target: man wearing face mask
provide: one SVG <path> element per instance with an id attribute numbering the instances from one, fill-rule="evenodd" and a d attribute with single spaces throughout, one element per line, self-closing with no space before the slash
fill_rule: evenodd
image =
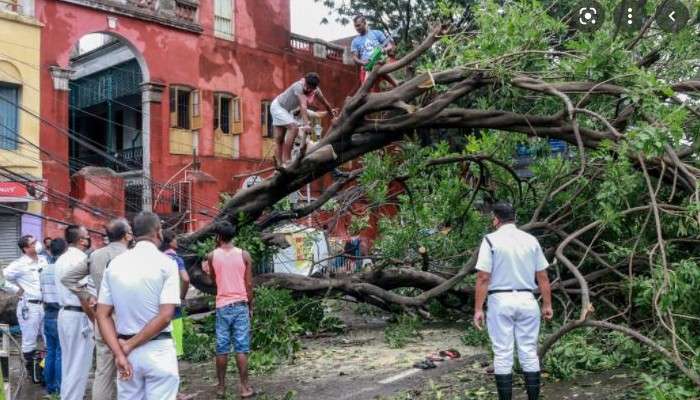
<path id="1" fill-rule="evenodd" d="M 102 337 L 113 353 L 120 378 L 117 382 L 117 392 L 119 400 L 147 399 L 175 400 L 178 392 L 179 376 L 175 345 L 172 339 L 172 320 L 176 306 L 180 305 L 180 278 L 176 262 L 157 248 L 164 238 L 159 217 L 152 212 L 141 212 L 133 220 L 133 232 L 137 242 L 134 248 L 123 253 L 112 260 L 102 279 L 97 309 L 97 319 Z"/>
<path id="2" fill-rule="evenodd" d="M 30 377 L 33 369 L 33 361 L 36 350 L 37 338 L 41 335 L 44 315 L 40 282 L 40 272 L 47 264 L 46 259 L 38 255 L 37 250 L 38 244 L 36 239 L 30 235 L 26 235 L 19 238 L 18 245 L 23 254 L 20 258 L 11 263 L 3 272 L 6 281 L 18 286 L 20 299 L 17 305 L 17 317 L 21 331 L 21 345 L 26 367 Z"/>
<path id="3" fill-rule="evenodd" d="M 87 260 L 66 270 L 62 279 L 62 283 L 79 298 L 83 308 L 90 308 L 96 303 L 96 299 L 91 292 L 82 283 L 85 278 L 89 276 L 98 290 L 97 294 L 99 297 L 99 289 L 105 272 L 114 258 L 127 251 L 127 247 L 133 239 L 131 227 L 126 219 L 120 218 L 109 222 L 106 227 L 108 245 L 91 253 Z M 103 340 L 97 328 L 95 332 L 96 356 L 96 368 L 91 397 L 95 400 L 108 400 L 116 397 L 116 369 L 113 356 L 109 348 Z"/>
<path id="4" fill-rule="evenodd" d="M 473 321 L 476 328 L 482 330 L 485 317 L 483 309 L 484 302 L 488 294 L 487 328 L 494 354 L 494 369 L 499 400 L 512 400 L 512 377 L 514 341 L 517 343 L 519 363 L 522 368 L 528 400 L 535 400 L 539 399 L 540 383 L 540 367 L 537 350 L 540 321 L 540 308 L 533 291 L 538 287 L 543 301 L 542 317 L 549 320 L 553 316 L 550 285 L 547 273 L 548 264 L 540 245 L 535 237 L 517 228 L 515 224 L 515 211 L 509 203 L 496 203 L 493 208 L 493 224 L 497 231 L 485 236 L 480 248 L 476 265 L 478 271 L 475 295 L 475 310 Z"/>
<path id="5" fill-rule="evenodd" d="M 270 107 L 270 112 L 273 118 L 274 134 L 276 145 L 276 160 L 283 164 L 288 162 L 291 157 L 291 153 L 294 142 L 301 129 L 311 133 L 310 122 L 307 107 L 317 98 L 335 119 L 338 115 L 338 110 L 333 108 L 324 96 L 320 89 L 320 78 L 316 72 L 306 73 L 305 77 L 296 82 L 289 87 L 273 101 Z M 296 108 L 300 110 L 302 125 L 300 126 L 292 113 Z"/>
<path id="6" fill-rule="evenodd" d="M 60 308 L 57 322 L 62 356 L 61 364 L 62 374 L 60 393 L 61 400 L 83 400 L 91 366 L 94 347 L 94 341 L 92 323 L 94 319 L 94 310 L 90 307 L 83 307 L 81 300 L 65 286 L 62 281 L 67 272 L 86 262 L 87 258 L 85 252 L 90 246 L 90 239 L 87 229 L 82 226 L 72 225 L 65 229 L 65 239 L 69 246 L 65 253 L 57 259 L 55 269 L 56 286 Z M 83 285 L 87 285 L 87 278 Z"/>

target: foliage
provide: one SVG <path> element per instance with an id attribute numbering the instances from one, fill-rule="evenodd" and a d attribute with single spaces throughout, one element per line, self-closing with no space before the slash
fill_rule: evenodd
<path id="1" fill-rule="evenodd" d="M 403 348 L 408 343 L 422 337 L 420 331 L 422 324 L 420 319 L 416 316 L 405 313 L 396 317 L 396 321 L 390 324 L 385 328 L 384 335 L 386 343 L 392 348 Z"/>
<path id="2" fill-rule="evenodd" d="M 313 332 L 331 331 L 336 332 L 343 329 L 342 323 L 335 317 L 327 315 L 320 301 L 308 298 L 294 299 L 290 291 L 258 286 L 255 290 L 256 305 L 253 313 L 251 352 L 249 361 L 251 370 L 257 373 L 269 372 L 294 355 L 300 348 L 299 336 L 306 331 Z M 184 345 L 185 359 L 194 362 L 200 362 L 212 359 L 214 352 L 216 335 L 215 330 L 215 315 L 212 314 L 198 321 L 194 321 L 188 318 L 184 318 Z"/>
<path id="3" fill-rule="evenodd" d="M 201 362 L 211 360 L 215 352 L 215 315 L 210 315 L 200 321 L 196 322 L 189 318 L 183 318 L 183 343 L 184 359 L 194 362 Z"/>
<path id="4" fill-rule="evenodd" d="M 335 0 L 315 0 L 316 3 L 322 3 L 329 9 L 328 16 L 343 24 L 351 24 L 354 17 L 361 14 L 366 17 L 371 28 L 381 30 L 393 37 L 397 44 L 404 48 L 408 48 L 424 37 L 427 31 L 429 21 L 454 13 L 459 12 L 454 6 L 476 3 L 472 0 L 408 0 L 388 1 L 376 0 L 354 0 L 350 2 Z M 328 23 L 327 17 L 320 22 Z"/>
<path id="5" fill-rule="evenodd" d="M 591 329 L 580 329 L 569 334 L 562 338 L 548 354 L 544 363 L 548 372 L 555 378 L 566 379 L 580 375 L 587 372 L 597 372 L 617 368 L 627 361 L 642 361 L 642 349 L 634 342 L 625 336 L 615 333 L 604 333 Z"/>
<path id="6" fill-rule="evenodd" d="M 466 345 L 475 347 L 480 346 L 488 346 L 490 342 L 489 339 L 488 334 L 486 330 L 479 330 L 475 328 L 470 326 L 468 327 L 466 332 L 461 338 L 462 343 Z"/>
<path id="7" fill-rule="evenodd" d="M 316 333 L 326 332 L 341 333 L 345 328 L 343 322 L 338 318 L 334 316 L 326 310 L 322 298 L 321 300 L 308 297 L 302 297 L 296 301 L 292 315 L 299 320 L 303 332 L 315 334 Z"/>
<path id="8" fill-rule="evenodd" d="M 656 160 L 670 149 L 697 144 L 700 132 L 696 94 L 688 96 L 690 108 L 672 100 L 671 83 L 698 78 L 700 50 L 698 17 L 684 30 L 672 35 L 653 29 L 639 37 L 619 31 L 611 16 L 595 34 L 570 29 L 570 12 L 577 0 L 514 2 L 431 2 L 430 10 L 411 22 L 424 31 L 434 15 L 458 17 L 462 6 L 468 10 L 469 30 L 456 30 L 445 36 L 417 62 L 418 72 L 434 72 L 454 68 L 469 69 L 495 77 L 497 83 L 475 90 L 450 105 L 470 110 L 501 110 L 535 117 L 564 115 L 561 97 L 527 91 L 512 83 L 514 77 L 527 76 L 545 82 L 607 82 L 625 88 L 625 93 L 613 96 L 589 96 L 583 93 L 567 93 L 572 103 L 613 122 L 628 108 L 634 111 L 616 127 L 622 134 L 620 141 L 605 140 L 580 150 L 570 138 L 568 149 L 555 158 L 548 140 L 533 129 L 532 135 L 486 129 L 416 130 L 416 137 L 402 141 L 396 151 L 381 150 L 365 156 L 360 183 L 373 207 L 388 203 L 396 205 L 396 214 L 382 216 L 378 221 L 379 237 L 373 246 L 377 256 L 405 260 L 415 268 L 420 265 L 419 246 L 427 248 L 432 272 L 449 275 L 466 262 L 491 226 L 482 210 L 495 200 L 508 200 L 516 206 L 519 224 L 528 223 L 538 209 L 539 219 L 549 226 L 532 231 L 551 255 L 565 237 L 597 220 L 602 225 L 577 237 L 580 242 L 567 247 L 565 254 L 584 275 L 612 266 L 621 272 L 596 278 L 610 305 L 593 296 L 597 318 L 621 322 L 620 311 L 630 308 L 633 327 L 671 350 L 673 334 L 659 322 L 658 314 L 673 320 L 679 355 L 694 371 L 700 371 L 700 320 L 700 272 L 696 238 L 700 237 L 700 207 L 693 192 L 671 182 L 672 173 L 659 180 L 660 170 L 673 168 L 668 162 Z M 585 331 L 568 334 L 550 354 L 554 376 L 564 377 L 618 366 L 643 367 L 652 377 L 643 386 L 650 397 L 673 393 L 669 385 L 658 384 L 674 370 L 667 362 L 619 334 Z M 384 2 L 367 0 L 347 3 L 324 1 L 342 16 L 360 12 L 368 14 L 376 26 L 391 21 L 386 29 L 395 33 L 413 31 L 402 27 L 401 15 L 410 1 Z M 625 210 L 651 204 L 647 182 L 637 159 L 639 153 L 648 161 L 649 177 L 659 203 L 670 203 L 678 210 L 660 212 L 660 228 L 668 267 L 663 264 L 657 243 L 656 224 L 649 211 L 629 213 Z M 516 149 L 528 149 L 528 165 L 518 170 L 529 178 L 516 180 L 505 167 L 489 160 L 430 165 L 430 161 L 447 157 L 482 156 L 512 167 L 522 161 Z M 609 127 L 592 115 L 577 114 L 579 128 L 607 134 Z M 569 305 L 567 312 L 577 315 L 579 300 L 577 294 L 562 296 Z M 574 278 L 561 263 L 550 268 L 551 274 L 561 274 L 561 281 Z M 696 153 L 684 160 L 696 177 L 700 160 Z M 646 12 L 651 15 L 662 0 L 646 1 Z M 468 331 L 464 343 L 479 343 L 480 336 Z M 619 1 L 600 0 L 610 14 Z M 671 381 L 683 399 L 684 382 Z M 657 54 L 658 60 L 644 65 L 645 56 Z M 441 309 L 432 302 L 428 307 L 432 313 Z M 431 96 L 441 93 L 446 87 L 436 87 Z M 402 190 L 396 195 L 392 189 L 400 183 Z M 556 191 L 570 179 L 572 184 Z"/>
<path id="9" fill-rule="evenodd" d="M 292 317 L 296 304 L 289 291 L 263 287 L 258 287 L 255 294 L 256 304 L 253 319 L 253 328 L 252 347 L 253 353 L 260 353 L 255 359 L 251 358 L 251 365 L 265 369 L 269 368 L 275 364 L 288 359 L 301 347 L 298 337 L 303 331 L 302 327 L 298 320 Z"/>
<path id="10" fill-rule="evenodd" d="M 598 372 L 620 368 L 628 369 L 632 371 L 646 371 L 639 374 L 641 381 L 641 386 L 638 390 L 639 398 L 665 400 L 682 400 L 696 398 L 700 393 L 692 384 L 678 375 L 668 361 L 653 353 L 632 339 L 618 332 L 603 332 L 590 329 L 582 329 L 570 333 L 560 340 L 548 354 L 544 363 L 544 367 L 554 378 L 567 379 L 592 372 Z"/>

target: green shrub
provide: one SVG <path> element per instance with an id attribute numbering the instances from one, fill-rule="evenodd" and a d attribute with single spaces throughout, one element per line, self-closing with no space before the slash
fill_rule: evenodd
<path id="1" fill-rule="evenodd" d="M 486 329 L 480 330 L 473 327 L 468 327 L 466 332 L 461 338 L 462 343 L 468 346 L 478 347 L 485 346 L 489 345 L 489 338 Z"/>
<path id="2" fill-rule="evenodd" d="M 422 325 L 421 321 L 418 317 L 407 314 L 400 314 L 396 321 L 385 328 L 384 334 L 386 343 L 392 348 L 403 348 L 408 342 L 416 340 L 416 338 L 422 339 L 420 332 Z"/>
<path id="3" fill-rule="evenodd" d="M 183 350 L 184 352 L 183 359 L 194 362 L 201 362 L 209 360 L 213 357 L 215 350 L 215 335 L 208 331 L 205 327 L 210 323 L 201 321 L 193 321 L 188 318 L 183 318 Z M 213 319 L 209 315 L 206 319 Z"/>

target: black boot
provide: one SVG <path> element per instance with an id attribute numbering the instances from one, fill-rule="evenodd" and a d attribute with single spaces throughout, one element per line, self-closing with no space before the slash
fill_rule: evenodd
<path id="1" fill-rule="evenodd" d="M 512 400 L 512 390 L 513 376 L 512 374 L 502 375 L 497 374 L 493 376 L 495 376 L 498 395 L 499 400 Z"/>
<path id="2" fill-rule="evenodd" d="M 525 387 L 528 395 L 528 400 L 538 400 L 540 391 L 540 378 L 541 374 L 538 370 L 538 372 L 523 372 L 524 376 Z"/>

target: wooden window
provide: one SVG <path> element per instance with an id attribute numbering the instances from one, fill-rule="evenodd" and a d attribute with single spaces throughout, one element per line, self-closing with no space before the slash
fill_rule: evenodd
<path id="1" fill-rule="evenodd" d="M 227 39 L 231 39 L 233 36 L 233 18 L 234 0 L 214 0 L 214 30 L 215 36 Z"/>
<path id="2" fill-rule="evenodd" d="M 171 86 L 169 91 L 170 103 L 169 101 L 170 115 L 170 126 L 173 128 L 191 130 L 201 129 L 201 96 L 199 91 L 185 87 Z"/>
<path id="3" fill-rule="evenodd" d="M 241 105 L 240 98 L 224 93 L 216 93 L 214 96 L 214 129 L 219 132 L 225 134 L 241 134 L 243 131 Z"/>
<path id="4" fill-rule="evenodd" d="M 7 150 L 17 150 L 19 111 L 19 87 L 12 85 L 7 85 L 0 82 L 0 149 Z"/>
<path id="5" fill-rule="evenodd" d="M 261 132 L 263 137 L 269 138 L 273 138 L 274 132 L 272 121 L 272 117 L 270 112 L 270 108 L 271 102 L 267 101 L 263 101 L 261 104 Z"/>
<path id="6" fill-rule="evenodd" d="M 232 99 L 232 132 L 235 134 L 243 134 L 242 108 L 242 102 L 239 96 Z"/>

